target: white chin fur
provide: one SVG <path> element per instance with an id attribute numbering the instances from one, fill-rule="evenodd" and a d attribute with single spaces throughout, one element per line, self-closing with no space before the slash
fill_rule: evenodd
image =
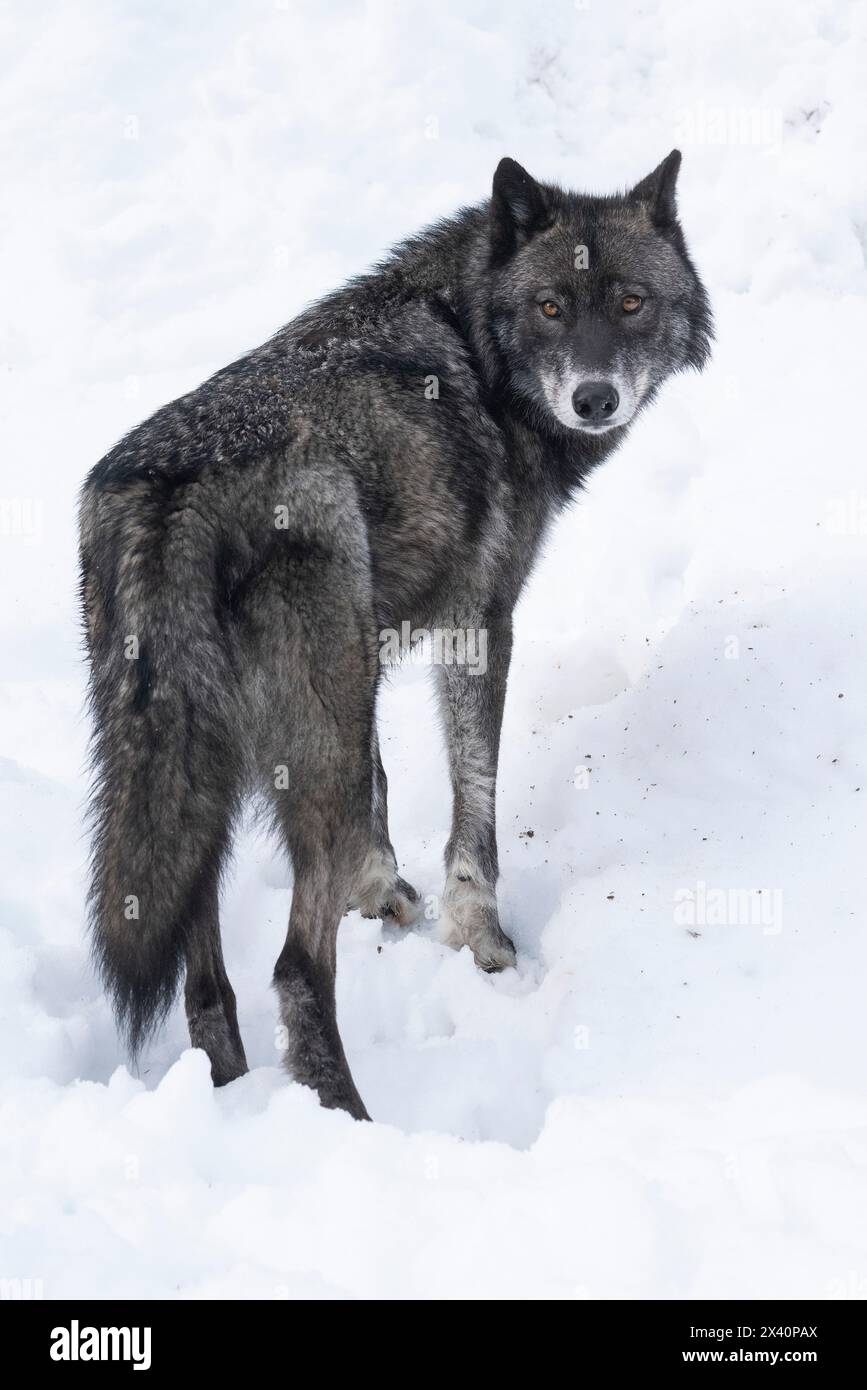
<path id="1" fill-rule="evenodd" d="M 541 377 L 541 383 L 546 400 L 552 412 L 560 423 L 568 429 L 596 435 L 600 435 L 627 424 L 634 415 L 639 403 L 639 393 L 620 376 L 616 375 L 606 378 L 618 391 L 619 403 L 616 413 L 602 425 L 586 425 L 575 412 L 572 401 L 573 395 L 579 384 L 604 379 L 578 374 L 564 380 L 552 375 Z"/>

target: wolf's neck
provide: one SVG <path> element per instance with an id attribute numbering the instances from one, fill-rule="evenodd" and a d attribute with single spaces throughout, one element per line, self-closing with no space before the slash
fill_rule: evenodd
<path id="1" fill-rule="evenodd" d="M 327 329 L 336 336 L 362 337 L 375 334 L 405 304 L 438 296 L 446 303 L 453 306 L 465 266 L 476 259 L 478 243 L 484 238 L 488 214 L 487 204 L 467 209 L 399 245 L 380 263 L 317 302 L 290 323 L 282 332 L 293 337 L 302 336 L 318 329 Z"/>

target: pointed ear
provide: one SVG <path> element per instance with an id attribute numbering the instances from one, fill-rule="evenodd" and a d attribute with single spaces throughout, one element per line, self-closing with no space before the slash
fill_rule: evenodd
<path id="1" fill-rule="evenodd" d="M 660 228 L 673 226 L 677 220 L 675 189 L 682 156 L 680 150 L 674 149 L 655 170 L 636 185 L 629 195 L 630 200 L 645 205 L 649 210 L 653 223 Z"/>
<path id="2" fill-rule="evenodd" d="M 494 174 L 491 215 L 492 250 L 496 258 L 506 257 L 525 243 L 534 233 L 551 225 L 552 218 L 542 189 L 522 166 L 510 158 L 502 158 Z"/>

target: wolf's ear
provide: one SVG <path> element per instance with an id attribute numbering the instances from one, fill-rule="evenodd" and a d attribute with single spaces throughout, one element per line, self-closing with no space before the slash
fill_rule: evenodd
<path id="1" fill-rule="evenodd" d="M 534 233 L 551 225 L 552 217 L 541 188 L 522 166 L 510 158 L 502 158 L 495 171 L 493 183 L 491 224 L 492 251 L 496 259 L 507 256 L 527 241 Z"/>
<path id="2" fill-rule="evenodd" d="M 649 210 L 653 223 L 660 228 L 673 226 L 677 220 L 675 191 L 677 178 L 682 158 L 680 150 L 674 149 L 655 170 L 636 185 L 629 195 L 629 200 L 645 205 Z"/>

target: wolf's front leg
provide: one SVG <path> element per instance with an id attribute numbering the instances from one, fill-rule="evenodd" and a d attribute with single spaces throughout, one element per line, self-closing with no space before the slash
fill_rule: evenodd
<path id="1" fill-rule="evenodd" d="M 453 791 L 453 814 L 451 834 L 445 851 L 446 881 L 443 902 L 448 941 L 455 949 L 468 944 L 479 967 L 493 972 L 516 964 L 514 945 L 500 928 L 496 898 L 498 870 L 495 818 L 496 776 L 501 726 L 512 643 L 511 618 L 491 623 L 478 633 L 474 648 L 477 660 L 439 665 L 437 671 Z"/>
<path id="2" fill-rule="evenodd" d="M 348 907 L 358 909 L 364 917 L 381 919 L 399 926 L 409 926 L 418 918 L 420 910 L 420 897 L 417 891 L 397 873 L 396 857 L 389 837 L 387 813 L 387 780 L 381 758 L 377 733 L 374 727 L 372 753 L 373 769 L 371 845 L 357 880 Z"/>

